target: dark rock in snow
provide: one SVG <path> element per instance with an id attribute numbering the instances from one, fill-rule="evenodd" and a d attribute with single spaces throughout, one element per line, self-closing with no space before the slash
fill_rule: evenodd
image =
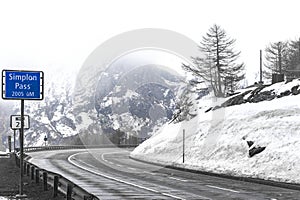
<path id="1" fill-rule="evenodd" d="M 260 153 L 265 150 L 266 147 L 262 147 L 257 145 L 254 146 L 254 141 L 249 140 L 247 141 L 246 141 L 249 148 L 248 153 L 249 151 L 249 157 L 253 157 L 255 155 Z M 245 140 L 246 138 L 245 136 L 241 139 Z"/>
<path id="2" fill-rule="evenodd" d="M 248 146 L 249 148 L 255 143 L 253 141 L 247 141 Z"/>
<path id="3" fill-rule="evenodd" d="M 289 90 L 286 91 L 281 93 L 279 93 L 281 94 L 276 97 L 279 98 L 290 95 L 292 92 Z"/>
<path id="4" fill-rule="evenodd" d="M 266 147 L 254 146 L 256 147 L 251 148 L 249 151 L 249 157 L 253 157 L 255 155 L 260 153 L 265 150 Z"/>
<path id="5" fill-rule="evenodd" d="M 299 85 L 292 87 L 291 91 L 293 95 L 298 95 L 300 92 L 300 90 L 298 90 L 299 86 Z"/>
<path id="6" fill-rule="evenodd" d="M 273 98 L 277 98 L 276 97 L 275 93 L 271 90 L 272 91 L 267 91 L 261 92 L 256 95 L 252 97 L 253 98 L 249 100 L 249 102 L 256 103 L 263 101 L 269 101 L 275 99 Z"/>
<path id="7" fill-rule="evenodd" d="M 206 113 L 212 110 L 214 108 L 212 107 L 211 107 L 204 112 Z"/>
<path id="8" fill-rule="evenodd" d="M 219 106 L 216 106 L 211 109 L 212 110 L 216 110 L 223 107 L 227 107 L 225 106 L 221 106 L 223 105 Z"/>
<path id="9" fill-rule="evenodd" d="M 245 99 L 244 101 L 244 96 L 248 94 L 248 93 L 252 91 L 248 91 L 246 92 L 245 92 L 236 96 L 233 97 L 228 100 L 221 105 L 221 107 L 226 107 L 230 106 L 239 105 L 247 102 L 246 101 Z"/>

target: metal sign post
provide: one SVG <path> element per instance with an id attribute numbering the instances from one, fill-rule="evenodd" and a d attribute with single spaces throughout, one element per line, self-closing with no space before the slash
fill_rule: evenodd
<path id="1" fill-rule="evenodd" d="M 23 175 L 24 177 L 23 170 L 23 161 L 24 157 L 23 153 L 24 153 L 23 149 L 24 143 L 23 145 L 24 137 L 24 100 L 21 100 L 21 121 L 20 136 L 19 134 L 20 140 L 19 139 L 20 143 L 20 189 L 19 193 L 22 197 L 23 195 Z"/>
<path id="2" fill-rule="evenodd" d="M 14 131 L 13 135 L 14 141 L 14 152 L 16 152 L 16 130 L 12 130 Z"/>
<path id="3" fill-rule="evenodd" d="M 182 151 L 183 157 L 183 164 L 185 161 L 185 129 L 183 129 L 183 153 Z"/>
<path id="4" fill-rule="evenodd" d="M 16 198 L 24 198 L 27 196 L 23 192 L 23 178 L 24 174 L 23 169 L 24 151 L 23 146 L 24 148 L 24 129 L 29 128 L 29 116 L 28 119 L 28 124 L 25 118 L 24 111 L 24 100 L 42 100 L 44 97 L 44 73 L 41 71 L 30 71 L 8 70 L 2 70 L 2 98 L 10 100 L 21 100 L 21 115 L 17 116 L 11 117 L 11 125 L 12 129 L 20 130 L 19 138 L 20 154 L 20 182 L 19 193 Z M 14 146 L 15 144 L 15 138 L 14 139 Z M 15 131 L 13 135 L 15 136 Z"/>
<path id="5" fill-rule="evenodd" d="M 11 145 L 11 136 L 8 136 L 8 146 L 9 152 L 10 154 L 12 150 Z"/>

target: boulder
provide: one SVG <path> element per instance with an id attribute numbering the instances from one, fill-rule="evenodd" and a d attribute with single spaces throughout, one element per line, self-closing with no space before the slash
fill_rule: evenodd
<path id="1" fill-rule="evenodd" d="M 249 157 L 253 157 L 255 155 L 260 153 L 266 149 L 266 147 L 254 146 L 256 147 L 251 148 L 249 151 Z"/>
<path id="2" fill-rule="evenodd" d="M 300 92 L 300 90 L 298 90 L 299 86 L 300 85 L 298 85 L 293 87 L 292 86 L 291 91 L 293 95 L 298 95 Z"/>

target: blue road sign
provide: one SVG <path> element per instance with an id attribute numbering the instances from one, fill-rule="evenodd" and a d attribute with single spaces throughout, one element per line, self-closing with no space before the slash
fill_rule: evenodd
<path id="1" fill-rule="evenodd" d="M 18 100 L 16 99 L 30 100 L 42 100 L 44 95 L 43 94 L 43 84 L 44 80 L 43 73 L 42 71 L 21 71 L 7 70 L 3 70 L 2 73 L 2 98 L 5 99 L 11 99 Z"/>

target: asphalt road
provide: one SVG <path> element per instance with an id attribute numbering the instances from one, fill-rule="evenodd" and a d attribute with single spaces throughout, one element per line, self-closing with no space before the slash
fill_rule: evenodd
<path id="1" fill-rule="evenodd" d="M 41 167 L 61 174 L 68 178 L 95 195 L 101 199 L 195 199 L 199 200 L 203 199 L 224 200 L 230 199 L 239 200 L 277 200 L 287 200 L 291 199 L 296 200 L 300 200 L 300 191 L 247 182 L 216 177 L 160 167 L 136 161 L 129 158 L 130 149 L 106 148 L 101 149 L 81 150 L 67 150 L 34 152 L 30 153 L 31 159 L 30 161 Z"/>

